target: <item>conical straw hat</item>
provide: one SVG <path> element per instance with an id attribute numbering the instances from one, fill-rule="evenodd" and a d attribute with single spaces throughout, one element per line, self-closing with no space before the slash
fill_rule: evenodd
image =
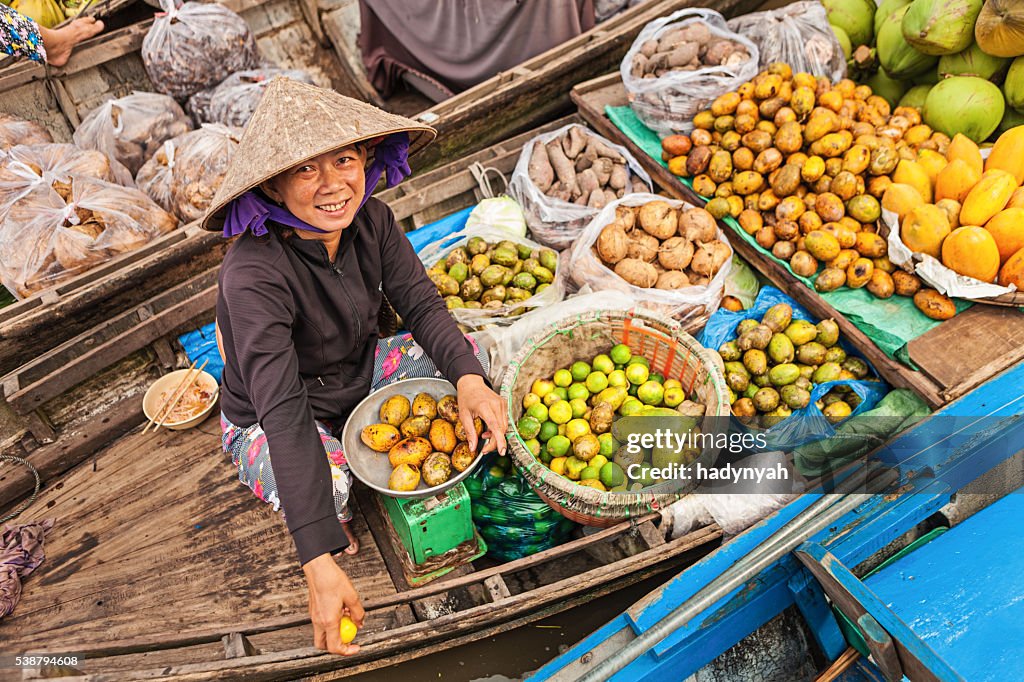
<path id="1" fill-rule="evenodd" d="M 391 114 L 364 102 L 340 95 L 334 91 L 279 77 L 269 84 L 245 130 L 224 178 L 202 223 L 206 230 L 221 230 L 227 205 L 240 195 L 284 171 L 321 154 L 356 143 L 402 131 L 409 132 L 409 157 L 426 146 L 437 134 L 432 128 L 407 118 Z"/>

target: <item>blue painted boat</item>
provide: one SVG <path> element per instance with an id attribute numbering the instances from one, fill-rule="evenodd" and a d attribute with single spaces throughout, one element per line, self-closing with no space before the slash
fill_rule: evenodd
<path id="1" fill-rule="evenodd" d="M 862 579 L 863 570 L 896 553 L 893 548 L 943 517 L 936 516 L 966 485 L 1016 464 L 1008 461 L 1024 447 L 1024 364 L 1018 364 L 892 440 L 874 455 L 899 471 L 898 492 L 844 497 L 851 510 L 765 566 L 719 600 L 679 621 L 677 617 L 731 567 L 754 560 L 755 549 L 820 500 L 821 495 L 803 495 L 675 577 L 534 674 L 534 680 L 683 680 L 700 671 L 699 680 L 754 679 L 752 672 L 721 676 L 723 653 L 734 661 L 761 657 L 804 638 L 803 657 L 767 663 L 775 669 L 758 671 L 762 679 L 867 680 L 1024 680 L 1021 638 L 1024 633 L 1024 573 L 1013 567 L 1024 554 L 1024 537 L 1017 526 L 1024 510 L 1024 497 L 1015 494 L 1019 481 L 990 496 L 999 500 Z M 870 657 L 859 655 L 840 629 L 839 610 L 854 627 L 851 641 L 865 648 Z M 640 655 L 630 660 L 622 652 L 643 645 Z M 779 628 L 780 618 L 788 618 L 799 627 Z"/>

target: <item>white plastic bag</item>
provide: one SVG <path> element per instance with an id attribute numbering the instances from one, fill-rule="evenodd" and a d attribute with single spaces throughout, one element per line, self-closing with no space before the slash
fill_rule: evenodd
<path id="1" fill-rule="evenodd" d="M 127 96 L 105 102 L 87 115 L 73 135 L 75 144 L 84 149 L 94 149 L 102 152 L 118 163 L 113 171 L 119 182 L 127 186 L 133 185 L 133 177 L 145 162 L 166 140 L 184 133 L 192 128 L 191 122 L 179 105 L 171 98 L 166 95 L 144 92 L 134 92 Z"/>
<path id="2" fill-rule="evenodd" d="M 157 206 L 142 192 L 79 175 L 58 190 L 41 184 L 12 205 L 0 230 L 0 281 L 17 296 L 24 297 L 42 289 L 53 286 L 75 274 L 100 264 L 110 258 L 139 248 L 155 238 L 176 228 L 177 220 Z"/>
<path id="3" fill-rule="evenodd" d="M 674 208 L 693 208 L 691 204 L 651 194 L 631 194 L 606 206 L 588 225 L 574 245 L 571 253 L 569 270 L 574 281 L 581 287 L 588 285 L 595 291 L 620 291 L 626 293 L 638 304 L 659 314 L 672 317 L 680 321 L 686 321 L 708 315 L 716 310 L 722 298 L 724 286 L 732 267 L 732 258 L 728 259 L 707 285 L 670 290 L 637 287 L 625 281 L 605 265 L 594 252 L 594 246 L 603 228 L 614 220 L 617 206 L 642 206 L 652 201 L 665 201 Z M 730 246 L 725 234 L 718 227 L 717 234 L 718 240 Z"/>
<path id="4" fill-rule="evenodd" d="M 623 157 L 629 172 L 626 188 L 627 193 L 632 191 L 634 179 L 639 179 L 648 189 L 653 186 L 649 175 L 627 149 L 611 142 L 585 126 L 577 124 L 570 124 L 556 130 L 542 134 L 531 140 L 524 146 L 512 175 L 508 190 L 512 196 L 522 207 L 532 235 L 540 243 L 558 250 L 569 248 L 577 240 L 586 224 L 598 213 L 599 209 L 579 205 L 545 195 L 529 177 L 530 159 L 536 142 L 546 144 L 565 135 L 573 128 L 580 128 L 589 136 L 594 138 Z"/>
<path id="5" fill-rule="evenodd" d="M 646 24 L 621 62 L 620 73 L 633 110 L 643 123 L 663 137 L 675 133 L 689 133 L 692 129 L 692 120 L 695 114 L 707 108 L 717 96 L 737 89 L 742 83 L 751 79 L 758 73 L 759 53 L 757 46 L 749 39 L 730 30 L 721 14 L 712 10 L 696 9 L 684 9 Z M 751 58 L 741 64 L 733 66 L 710 66 L 691 71 L 674 70 L 659 78 L 646 79 L 634 77 L 632 71 L 633 57 L 638 54 L 646 41 L 656 39 L 669 30 L 683 27 L 696 22 L 703 22 L 708 25 L 712 35 L 737 41 L 745 46 Z"/>
<path id="6" fill-rule="evenodd" d="M 787 63 L 794 72 L 807 72 L 817 76 L 824 76 L 834 83 L 846 77 L 847 67 L 846 58 L 836 36 L 830 27 L 824 6 L 816 0 L 803 0 L 777 9 L 751 13 L 733 19 L 728 22 L 728 28 L 748 38 L 757 45 L 760 53 L 759 64 L 762 69 L 774 62 Z"/>
<path id="7" fill-rule="evenodd" d="M 465 230 L 470 231 L 485 228 L 499 229 L 508 233 L 510 239 L 521 239 L 526 237 L 527 231 L 526 221 L 521 206 L 512 198 L 508 196 L 500 196 L 482 200 L 473 209 L 467 219 Z"/>
<path id="8" fill-rule="evenodd" d="M 163 207 L 176 215 L 184 222 L 196 221 L 205 214 L 226 172 L 242 133 L 241 128 L 231 128 L 217 124 L 203 124 L 200 128 L 170 140 L 140 170 L 138 176 L 139 187 Z"/>
<path id="9" fill-rule="evenodd" d="M 563 267 L 557 267 L 553 282 L 540 293 L 525 300 L 506 304 L 499 308 L 491 309 L 479 309 L 457 308 L 449 310 L 456 321 L 471 329 L 477 330 L 485 328 L 490 325 L 509 325 L 513 323 L 516 316 L 534 308 L 540 308 L 562 300 L 564 296 L 566 274 Z M 427 269 L 446 257 L 454 248 L 465 246 L 471 237 L 481 237 L 489 243 L 510 240 L 537 250 L 545 247 L 525 238 L 512 238 L 505 230 L 484 227 L 473 230 L 464 229 L 425 246 L 418 253 L 420 260 Z"/>
<path id="10" fill-rule="evenodd" d="M 110 159 L 103 153 L 95 150 L 83 150 L 72 144 L 30 144 L 11 147 L 0 162 L 0 223 L 13 203 L 37 187 L 56 187 L 69 184 L 73 176 L 86 176 L 113 183 L 117 182 Z"/>
<path id="11" fill-rule="evenodd" d="M 146 71 L 157 90 L 182 101 L 199 91 L 216 85 L 235 72 L 258 68 L 260 64 L 255 38 L 243 18 L 222 5 L 214 3 L 188 2 L 178 6 L 176 0 L 160 0 L 164 12 L 157 15 L 142 44 L 141 55 Z"/>
<path id="12" fill-rule="evenodd" d="M 5 150 L 20 144 L 40 144 L 53 142 L 52 137 L 49 132 L 37 123 L 20 119 L 0 112 L 0 150 Z"/>
<path id="13" fill-rule="evenodd" d="M 268 84 L 276 77 L 282 77 L 312 85 L 316 84 L 306 71 L 275 68 L 263 68 L 234 73 L 212 88 L 200 91 L 189 98 L 186 108 L 198 124 L 208 122 L 218 123 L 228 126 L 245 126 L 255 110 Z"/>

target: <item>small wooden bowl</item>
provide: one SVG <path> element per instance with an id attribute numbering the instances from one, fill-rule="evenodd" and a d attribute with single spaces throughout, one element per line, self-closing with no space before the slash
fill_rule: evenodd
<path id="1" fill-rule="evenodd" d="M 188 369 L 181 369 L 169 373 L 156 380 L 145 393 L 143 400 L 143 410 L 146 417 L 151 421 L 156 419 L 162 405 L 161 394 L 166 391 L 173 395 L 173 391 L 177 388 L 189 371 Z M 196 426 L 206 419 L 218 401 L 215 398 L 198 414 L 183 421 L 177 422 L 166 422 L 161 426 L 174 430 L 183 430 Z M 202 388 L 212 393 L 216 393 L 218 386 L 216 379 L 206 371 L 201 371 L 195 381 Z"/>

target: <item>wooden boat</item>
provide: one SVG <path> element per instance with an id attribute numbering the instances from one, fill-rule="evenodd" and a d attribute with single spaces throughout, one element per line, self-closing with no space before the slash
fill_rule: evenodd
<path id="1" fill-rule="evenodd" d="M 768 563 L 717 603 L 697 611 L 686 623 L 642 644 L 646 650 L 618 672 L 614 679 L 644 680 L 683 679 L 702 669 L 704 679 L 745 679 L 756 671 L 768 679 L 864 680 L 999 680 L 1020 678 L 1019 641 L 1011 634 L 1020 631 L 1019 518 L 1024 427 L 1024 364 L 1018 364 L 955 401 L 877 451 L 879 459 L 898 453 L 899 480 L 891 490 L 876 494 L 800 544 L 794 551 Z M 537 672 L 531 679 L 608 679 L 601 666 L 703 590 L 731 566 L 752 562 L 751 552 L 812 503 L 816 496 L 803 496 L 685 570 Z M 858 635 L 845 636 L 825 596 Z M 934 540 L 935 528 L 952 528 Z M 870 659 L 852 646 L 865 647 Z"/>

